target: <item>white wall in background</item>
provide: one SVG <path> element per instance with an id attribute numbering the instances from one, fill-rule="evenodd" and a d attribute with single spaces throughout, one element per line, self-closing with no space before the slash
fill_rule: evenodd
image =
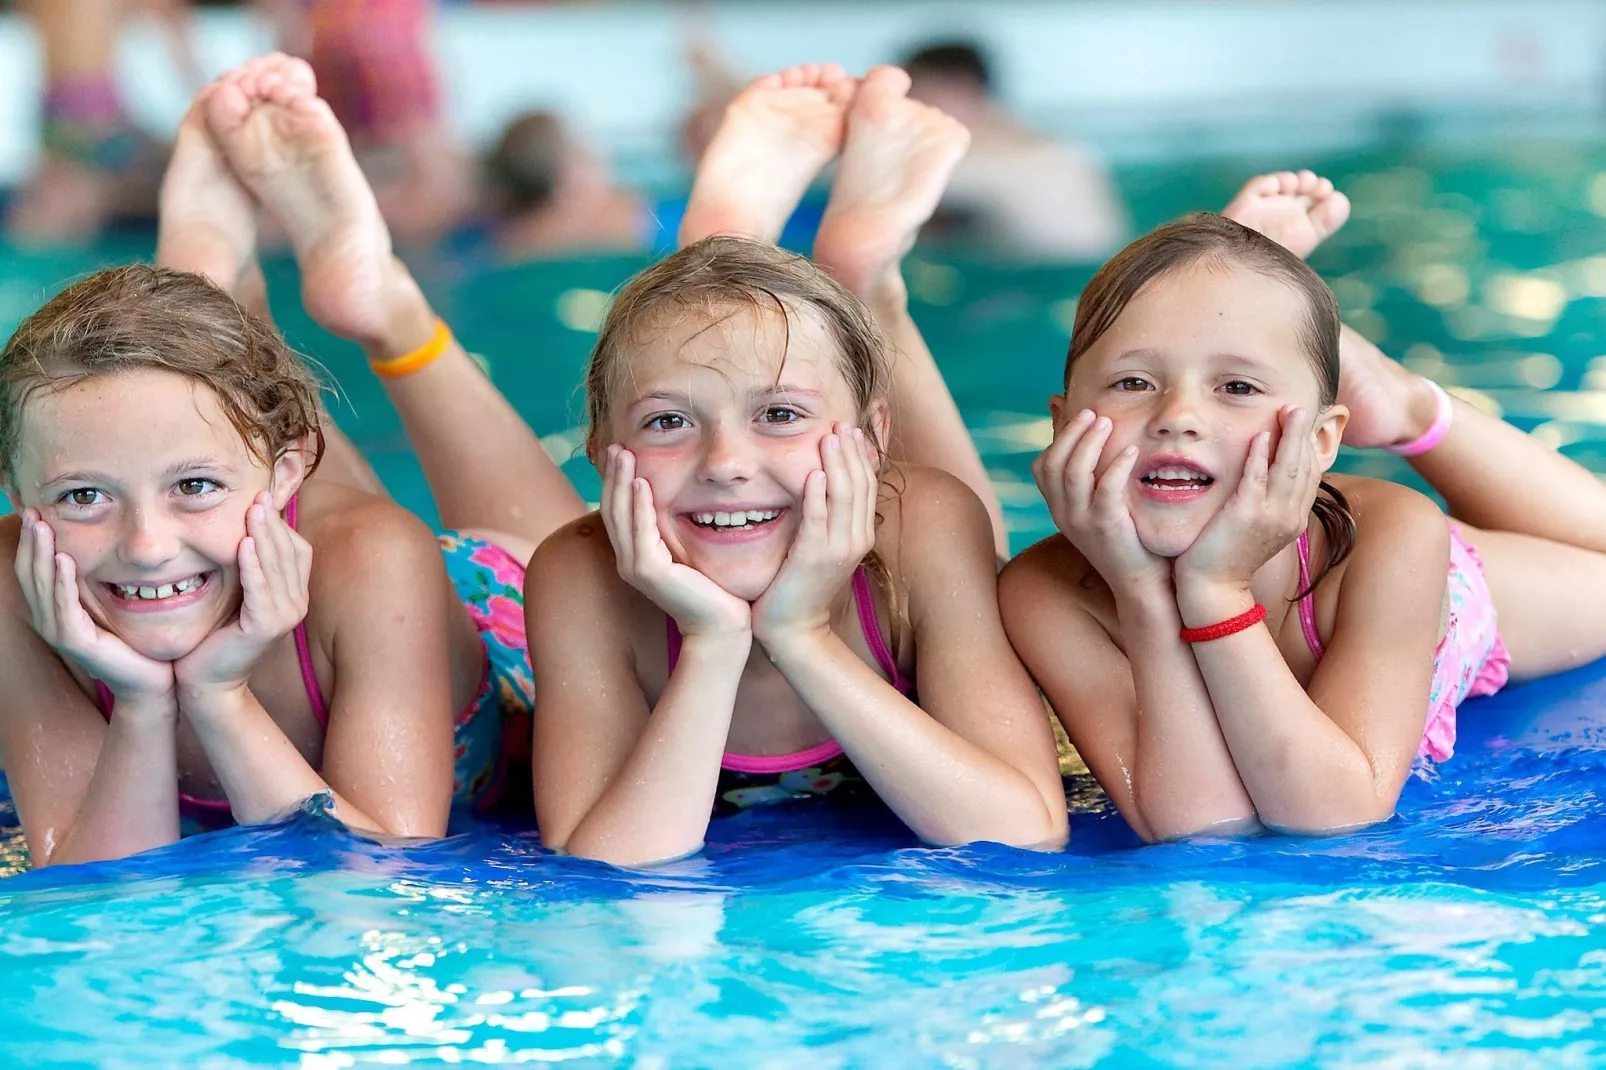
<path id="1" fill-rule="evenodd" d="M 916 43 L 938 35 L 971 34 L 991 49 L 1005 97 L 1044 125 L 1072 128 L 1113 155 L 1346 142 L 1381 110 L 1466 108 L 1539 118 L 1606 110 L 1606 3 L 1587 0 L 1029 0 L 727 0 L 706 5 L 712 30 L 734 65 L 749 74 L 800 61 L 830 59 L 856 69 L 894 58 Z M 510 116 L 526 107 L 555 106 L 604 148 L 629 155 L 666 156 L 692 87 L 680 57 L 686 28 L 679 4 L 623 2 L 518 9 L 451 6 L 440 12 L 438 42 L 455 127 L 469 144 L 487 142 Z M 31 30 L 16 16 L 0 17 L 0 183 L 13 181 L 31 167 L 37 154 L 39 65 Z M 171 131 L 189 96 L 154 29 L 135 26 L 122 44 L 120 75 L 133 114 L 155 132 Z M 208 11 L 198 26 L 198 49 L 208 71 L 217 71 L 272 44 L 268 28 L 237 12 Z"/>

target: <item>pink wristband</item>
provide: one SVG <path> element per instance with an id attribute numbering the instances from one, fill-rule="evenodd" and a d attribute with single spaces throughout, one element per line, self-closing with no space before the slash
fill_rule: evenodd
<path id="1" fill-rule="evenodd" d="M 1437 446 L 1443 439 L 1450 429 L 1453 411 L 1450 396 L 1436 383 L 1429 379 L 1428 384 L 1435 393 L 1437 401 L 1437 409 L 1435 417 L 1429 428 L 1418 438 L 1407 442 L 1384 447 L 1390 453 L 1408 457 L 1420 455 Z"/>

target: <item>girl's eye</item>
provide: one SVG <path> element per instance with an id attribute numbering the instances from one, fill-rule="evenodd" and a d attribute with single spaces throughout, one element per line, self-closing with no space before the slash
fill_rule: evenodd
<path id="1" fill-rule="evenodd" d="M 1115 382 L 1115 389 L 1122 391 L 1142 391 L 1150 389 L 1150 385 L 1146 379 L 1138 376 L 1127 376 Z"/>
<path id="2" fill-rule="evenodd" d="M 1234 380 L 1223 384 L 1222 388 L 1227 394 L 1238 396 L 1250 396 L 1259 392 L 1258 388 L 1253 384 L 1239 380 Z"/>
<path id="3" fill-rule="evenodd" d="M 75 488 L 65 492 L 58 501 L 64 504 L 68 504 L 79 507 L 88 507 L 101 504 L 105 496 L 101 491 L 93 488 Z"/>
<path id="4" fill-rule="evenodd" d="M 180 480 L 177 484 L 177 488 L 181 496 L 198 496 L 219 488 L 218 484 L 209 479 L 195 477 Z"/>
<path id="5" fill-rule="evenodd" d="M 682 429 L 688 425 L 684 416 L 674 413 L 667 413 L 652 417 L 645 425 L 650 429 L 662 431 L 670 431 Z"/>
<path id="6" fill-rule="evenodd" d="M 791 423 L 802 419 L 802 414 L 795 409 L 785 406 L 772 406 L 765 409 L 761 417 L 761 421 L 769 423 Z"/>

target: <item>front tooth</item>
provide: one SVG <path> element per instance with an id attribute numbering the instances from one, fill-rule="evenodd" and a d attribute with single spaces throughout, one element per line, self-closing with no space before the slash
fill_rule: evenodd
<path id="1" fill-rule="evenodd" d="M 142 586 L 138 588 L 138 597 L 145 599 L 154 599 L 157 595 L 156 588 L 150 587 Z"/>
<path id="2" fill-rule="evenodd" d="M 175 588 L 172 584 L 159 587 L 156 591 L 156 597 L 160 599 L 165 599 L 173 596 Z"/>
<path id="3" fill-rule="evenodd" d="M 729 524 L 731 517 L 728 512 L 719 511 L 715 513 L 713 518 L 716 525 L 725 526 Z"/>

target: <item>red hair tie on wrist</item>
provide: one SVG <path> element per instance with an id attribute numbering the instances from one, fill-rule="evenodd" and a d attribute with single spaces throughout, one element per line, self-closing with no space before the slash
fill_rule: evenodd
<path id="1" fill-rule="evenodd" d="M 1266 607 L 1257 603 L 1250 609 L 1238 615 L 1212 625 L 1196 628 L 1183 627 L 1180 631 L 1180 636 L 1183 641 L 1191 644 L 1216 640 L 1245 630 L 1264 620 L 1266 616 Z"/>

